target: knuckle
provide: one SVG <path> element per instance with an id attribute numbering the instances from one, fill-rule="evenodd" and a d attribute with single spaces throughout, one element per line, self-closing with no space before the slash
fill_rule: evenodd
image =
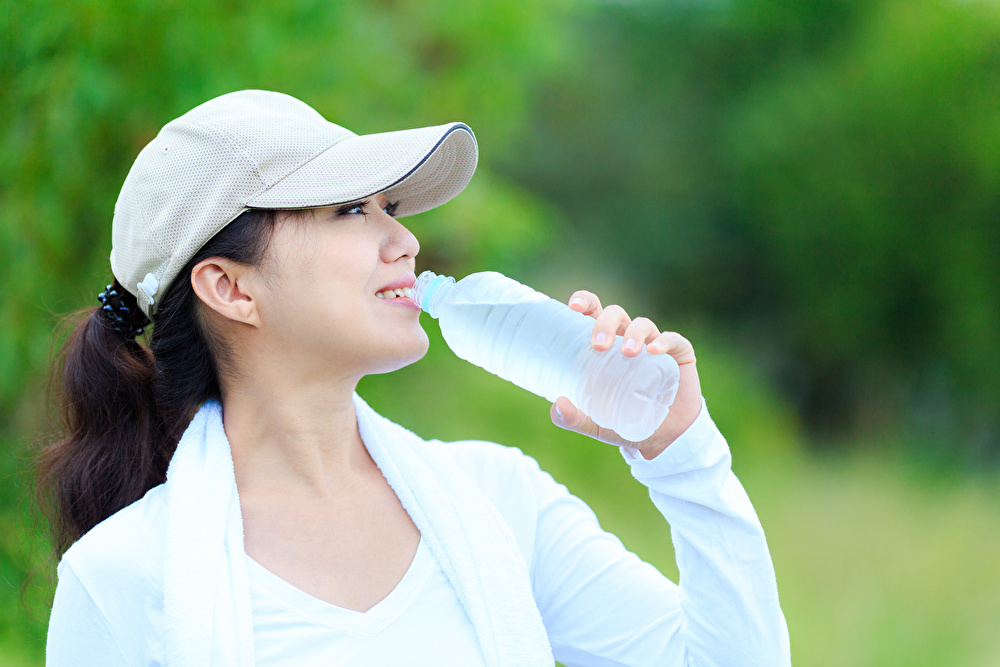
<path id="1" fill-rule="evenodd" d="M 614 304 L 606 307 L 604 311 L 608 316 L 623 320 L 631 321 L 626 311 L 619 305 Z"/>

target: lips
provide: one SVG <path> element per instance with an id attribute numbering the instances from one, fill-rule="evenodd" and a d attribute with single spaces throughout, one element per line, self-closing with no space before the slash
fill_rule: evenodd
<path id="1" fill-rule="evenodd" d="M 389 284 L 379 289 L 375 294 L 379 299 L 388 300 L 400 299 L 402 303 L 415 304 L 412 299 L 412 288 L 415 282 L 416 278 L 413 273 L 408 273 Z"/>
<path id="2" fill-rule="evenodd" d="M 378 292 L 393 291 L 397 289 L 412 288 L 416 281 L 416 277 L 414 273 L 410 272 L 401 275 L 393 281 L 379 288 Z"/>

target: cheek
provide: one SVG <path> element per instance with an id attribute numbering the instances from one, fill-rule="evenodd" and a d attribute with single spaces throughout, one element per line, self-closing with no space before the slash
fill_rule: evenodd
<path id="1" fill-rule="evenodd" d="M 352 267 L 345 266 L 345 261 L 338 262 L 329 257 L 311 263 L 308 271 L 296 271 L 276 294 L 279 301 L 272 304 L 273 310 L 272 323 L 280 329 L 287 329 L 282 336 L 303 342 L 309 339 L 337 339 L 346 341 L 359 327 L 369 329 L 377 322 L 377 313 L 372 311 L 374 295 L 368 295 L 367 272 L 351 271 Z"/>
<path id="2" fill-rule="evenodd" d="M 375 286 L 371 284 L 379 262 L 378 245 L 365 235 L 348 226 L 338 228 L 304 230 L 293 239 L 289 239 L 267 303 L 267 323 L 279 330 L 278 337 L 291 341 L 305 342 L 309 338 L 315 339 L 318 331 L 333 337 L 350 336 L 352 330 L 361 327 L 370 331 L 378 313 L 373 311 Z"/>

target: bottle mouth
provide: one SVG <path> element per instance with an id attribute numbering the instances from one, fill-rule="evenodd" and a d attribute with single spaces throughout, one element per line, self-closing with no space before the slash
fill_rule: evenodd
<path id="1" fill-rule="evenodd" d="M 413 297 L 414 301 L 419 305 L 421 309 L 432 317 L 437 318 L 437 310 L 435 301 L 435 297 L 443 284 L 450 282 L 454 283 L 454 278 L 436 274 L 429 270 L 421 273 L 412 287 Z"/>

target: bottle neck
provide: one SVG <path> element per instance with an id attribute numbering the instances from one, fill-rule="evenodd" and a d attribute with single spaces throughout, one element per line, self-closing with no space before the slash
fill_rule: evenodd
<path id="1" fill-rule="evenodd" d="M 438 275 L 430 271 L 424 271 L 417 279 L 413 288 L 414 298 L 424 312 L 434 318 L 438 317 L 439 308 L 445 297 L 453 288 L 455 284 L 455 279 L 451 277 Z"/>

